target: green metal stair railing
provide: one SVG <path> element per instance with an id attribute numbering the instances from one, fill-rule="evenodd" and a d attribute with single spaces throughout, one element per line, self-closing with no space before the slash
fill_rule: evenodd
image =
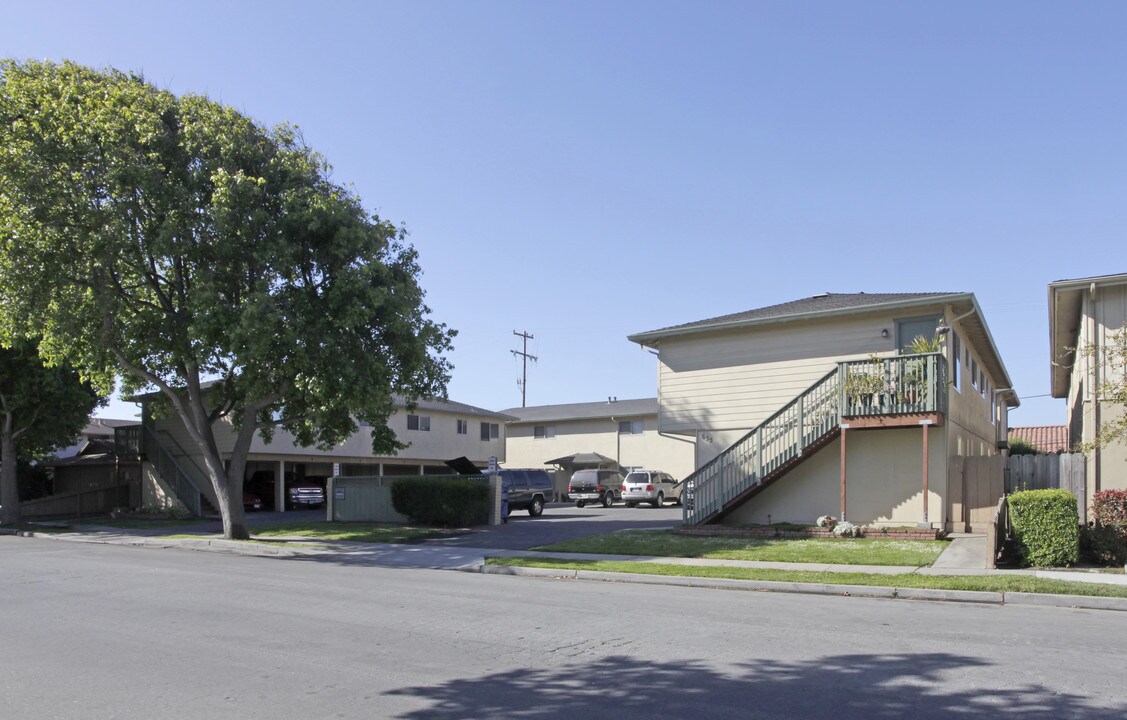
<path id="1" fill-rule="evenodd" d="M 155 466 L 160 476 L 171 488 L 176 497 L 181 501 L 193 516 L 201 518 L 208 503 L 206 495 L 199 489 L 198 480 L 189 474 L 166 447 L 151 427 L 143 425 L 142 448 L 144 457 Z"/>
<path id="2" fill-rule="evenodd" d="M 946 362 L 940 353 L 930 353 L 838 362 L 838 366 L 715 458 L 685 479 L 686 492 L 691 492 L 691 502 L 683 502 L 683 523 L 700 525 L 724 510 L 732 500 L 768 480 L 802 457 L 806 451 L 819 447 L 838 433 L 843 417 L 946 412 Z"/>
<path id="3" fill-rule="evenodd" d="M 683 523 L 699 524 L 720 511 L 735 497 L 762 482 L 764 478 L 800 456 L 808 447 L 836 429 L 840 425 L 839 400 L 840 373 L 836 368 L 744 436 L 729 448 L 685 479 L 685 483 L 692 488 L 692 501 L 683 503 Z"/>

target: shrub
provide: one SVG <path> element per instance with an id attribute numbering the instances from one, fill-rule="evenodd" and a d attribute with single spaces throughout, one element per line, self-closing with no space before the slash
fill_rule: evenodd
<path id="1" fill-rule="evenodd" d="M 847 521 L 843 521 L 835 524 L 832 530 L 832 534 L 837 537 L 844 538 L 862 537 L 862 529 Z"/>
<path id="2" fill-rule="evenodd" d="M 1012 524 L 1020 562 L 1024 566 L 1049 567 L 1074 565 L 1079 559 L 1079 520 L 1075 497 L 1068 490 L 1030 490 L 1013 493 L 1008 499 Z"/>
<path id="3" fill-rule="evenodd" d="M 1023 438 L 1017 437 L 1013 437 L 1008 440 L 1009 452 L 1011 456 L 1022 455 L 1033 455 L 1040 454 L 1041 450 L 1035 445 Z"/>
<path id="4" fill-rule="evenodd" d="M 1127 527 L 1120 525 L 1102 525 L 1081 528 L 1080 537 L 1080 557 L 1085 562 L 1098 565 L 1115 566 L 1127 564 Z"/>
<path id="5" fill-rule="evenodd" d="M 1097 525 L 1110 525 L 1122 523 L 1127 523 L 1127 490 L 1103 490 L 1096 492 L 1093 496 L 1092 511 L 1093 517 Z"/>
<path id="6" fill-rule="evenodd" d="M 420 524 L 450 527 L 464 527 L 488 522 L 490 488 L 487 483 L 450 477 L 399 479 L 392 487 L 391 495 L 394 510 Z"/>

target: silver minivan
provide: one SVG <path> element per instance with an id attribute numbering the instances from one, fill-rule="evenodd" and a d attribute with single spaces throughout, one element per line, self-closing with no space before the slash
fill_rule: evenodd
<path id="1" fill-rule="evenodd" d="M 661 507 L 666 499 L 680 502 L 679 484 L 668 473 L 650 470 L 636 470 L 628 473 L 623 481 L 622 490 L 622 499 L 627 507 L 634 507 L 643 502 L 649 503 L 656 508 Z"/>

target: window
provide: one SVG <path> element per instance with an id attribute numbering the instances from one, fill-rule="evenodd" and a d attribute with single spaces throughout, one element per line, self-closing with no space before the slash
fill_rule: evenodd
<path id="1" fill-rule="evenodd" d="M 537 439 L 541 439 L 554 438 L 556 435 L 556 428 L 553 426 L 534 426 L 534 437 Z"/>
<path id="2" fill-rule="evenodd" d="M 412 414 L 408 414 L 407 419 L 407 426 L 408 430 L 425 431 L 430 431 L 430 417 Z"/>
<path id="3" fill-rule="evenodd" d="M 972 387 L 975 389 L 979 389 L 981 382 L 979 374 L 979 371 L 976 360 L 971 359 L 969 364 L 970 370 L 970 375 Z"/>
<path id="4" fill-rule="evenodd" d="M 497 439 L 499 436 L 499 425 L 496 423 L 489 423 L 481 422 L 481 441 L 488 441 L 492 439 Z"/>
<path id="5" fill-rule="evenodd" d="M 912 353 L 911 347 L 917 338 L 921 338 L 937 347 L 938 343 L 937 327 L 941 324 L 942 318 L 930 316 L 921 318 L 899 319 L 895 320 L 897 347 L 901 354 Z"/>
<path id="6" fill-rule="evenodd" d="M 950 355 L 951 359 L 952 385 L 955 390 L 961 392 L 961 387 L 960 383 L 961 379 L 960 369 L 961 355 L 961 346 L 958 334 L 952 331 L 951 336 L 951 351 Z"/>
<path id="7" fill-rule="evenodd" d="M 643 420 L 633 420 L 631 421 L 623 421 L 619 422 L 619 434 L 643 434 Z"/>
<path id="8" fill-rule="evenodd" d="M 464 419 L 456 419 L 457 427 L 456 434 L 463 435 L 468 434 L 468 421 Z"/>

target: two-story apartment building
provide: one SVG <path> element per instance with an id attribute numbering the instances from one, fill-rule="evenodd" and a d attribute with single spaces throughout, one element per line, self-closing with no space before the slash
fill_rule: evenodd
<path id="1" fill-rule="evenodd" d="M 572 403 L 507 409 L 501 412 L 512 418 L 506 422 L 506 456 L 509 467 L 542 467 L 554 459 L 579 453 L 597 453 L 611 459 L 621 467 L 663 470 L 679 480 L 693 471 L 693 440 L 684 436 L 662 433 L 659 428 L 659 406 L 656 398 L 626 399 L 610 398 L 603 402 Z M 555 476 L 557 495 L 566 493 L 570 472 L 562 466 Z"/>
<path id="2" fill-rule="evenodd" d="M 299 446 L 288 432 L 278 431 L 269 444 L 256 434 L 248 454 L 246 472 L 248 479 L 256 473 L 270 473 L 274 476 L 272 506 L 284 508 L 284 485 L 276 478 L 324 479 L 334 475 L 400 475 L 453 474 L 444 461 L 465 457 L 483 468 L 492 457 L 503 463 L 505 456 L 505 423 L 512 417 L 454 401 L 420 400 L 412 410 L 397 400 L 397 410 L 387 421 L 398 440 L 409 446 L 394 455 L 381 456 L 372 454 L 369 428 L 361 427 L 346 441 L 328 450 Z M 195 492 L 214 505 L 213 491 L 203 469 L 203 464 L 177 415 L 153 418 L 147 399 L 142 396 L 143 419 L 138 441 L 133 443 L 145 456 L 143 475 L 146 499 L 171 497 Z M 226 459 L 234 447 L 235 431 L 229 420 L 220 418 L 214 426 L 216 441 L 221 455 Z"/>
<path id="3" fill-rule="evenodd" d="M 822 514 L 839 514 L 857 525 L 922 525 L 939 529 L 961 528 L 969 522 L 963 458 L 994 456 L 1006 442 L 1007 408 L 1017 406 L 1017 397 L 974 295 L 970 293 L 827 294 L 633 335 L 629 339 L 659 352 L 659 430 L 694 440 L 694 503 L 686 508 L 687 523 L 809 523 Z M 1000 471 L 994 501 L 1003 489 Z"/>
<path id="4" fill-rule="evenodd" d="M 1052 282 L 1048 287 L 1051 375 L 1051 393 L 1053 397 L 1067 399 L 1068 443 L 1070 447 L 1093 442 L 1105 428 L 1123 417 L 1125 406 L 1109 399 L 1104 391 L 1104 383 L 1122 384 L 1124 371 L 1123 359 L 1107 358 L 1104 351 L 1116 348 L 1127 329 L 1127 273 Z M 1090 450 L 1086 462 L 1087 501 L 1090 506 L 1093 494 L 1099 490 L 1127 489 L 1127 444 L 1116 442 Z"/>

